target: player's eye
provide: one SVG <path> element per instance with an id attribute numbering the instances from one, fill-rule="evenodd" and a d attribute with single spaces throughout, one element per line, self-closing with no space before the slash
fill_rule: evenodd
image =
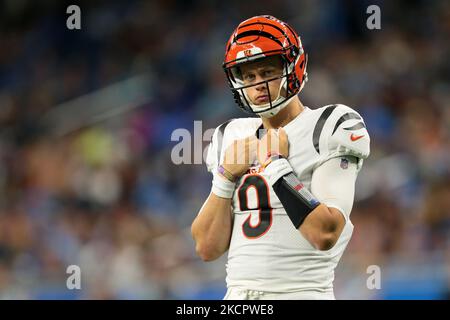
<path id="1" fill-rule="evenodd" d="M 255 75 L 250 73 L 244 74 L 244 77 L 243 77 L 245 81 L 251 81 L 255 79 Z"/>
<path id="2" fill-rule="evenodd" d="M 271 76 L 274 74 L 274 70 L 270 69 L 265 70 L 263 71 L 263 75 L 266 77 Z"/>

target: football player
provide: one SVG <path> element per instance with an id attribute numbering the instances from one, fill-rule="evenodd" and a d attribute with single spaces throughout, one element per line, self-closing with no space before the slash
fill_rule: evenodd
<path id="1" fill-rule="evenodd" d="M 334 299 L 333 285 L 334 271 L 352 235 L 353 226 L 349 218 L 354 200 L 355 182 L 364 160 L 368 157 L 370 140 L 364 121 L 358 112 L 342 104 L 334 104 L 312 109 L 303 105 L 298 96 L 307 80 L 306 66 L 307 60 L 300 38 L 288 24 L 271 16 L 256 16 L 240 23 L 228 41 L 223 65 L 230 87 L 238 106 L 248 113 L 259 116 L 229 120 L 217 127 L 209 147 L 206 161 L 208 169 L 213 175 L 212 190 L 191 226 L 197 253 L 205 261 L 215 260 L 228 250 L 226 299 Z"/>

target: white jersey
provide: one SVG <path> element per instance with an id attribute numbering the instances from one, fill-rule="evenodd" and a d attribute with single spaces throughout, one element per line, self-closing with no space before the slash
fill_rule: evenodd
<path id="1" fill-rule="evenodd" d="M 271 292 L 312 292 L 328 294 L 333 291 L 334 270 L 352 236 L 353 226 L 349 218 L 350 212 L 344 212 L 346 224 L 337 244 L 328 251 L 317 250 L 296 230 L 277 196 L 271 186 L 265 172 L 260 170 L 260 164 L 256 163 L 238 180 L 233 197 L 233 227 L 228 257 L 226 282 L 229 288 L 238 288 Z M 313 110 L 308 107 L 284 127 L 289 140 L 289 155 L 288 160 L 300 181 L 310 190 L 311 180 L 314 170 L 329 159 L 345 155 L 352 155 L 358 158 L 358 171 L 369 152 L 370 140 L 361 116 L 355 110 L 343 105 L 332 105 Z M 208 152 L 207 161 L 208 170 L 214 173 L 219 163 L 223 161 L 224 151 L 234 140 L 244 138 L 255 133 L 262 124 L 261 118 L 241 118 L 231 120 L 216 129 Z"/>

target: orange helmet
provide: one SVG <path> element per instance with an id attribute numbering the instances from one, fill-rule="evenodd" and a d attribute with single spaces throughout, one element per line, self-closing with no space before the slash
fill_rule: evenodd
<path id="1" fill-rule="evenodd" d="M 272 16 L 266 15 L 253 17 L 240 23 L 231 36 L 226 46 L 225 58 L 223 65 L 231 90 L 238 105 L 247 112 L 267 117 L 270 117 L 274 115 L 291 101 L 293 97 L 299 93 L 303 87 L 307 79 L 306 66 L 307 58 L 304 52 L 300 38 L 292 28 L 286 23 Z M 261 59 L 276 55 L 280 56 L 283 63 L 283 74 L 274 78 L 262 81 L 258 83 L 245 86 L 243 81 L 239 76 L 239 66 L 244 63 Z M 265 83 L 268 90 L 268 82 L 272 81 L 280 78 L 282 79 L 278 96 L 274 100 L 271 96 L 268 103 L 264 105 L 254 105 L 248 97 L 244 89 Z M 281 89 L 284 89 L 285 96 L 280 95 Z"/>

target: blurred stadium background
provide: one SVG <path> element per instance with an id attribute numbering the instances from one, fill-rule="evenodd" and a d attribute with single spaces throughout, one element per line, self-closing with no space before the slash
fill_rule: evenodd
<path id="1" fill-rule="evenodd" d="M 235 106 L 221 67 L 225 43 L 235 26 L 243 19 L 259 14 L 271 14 L 288 22 L 299 31 L 309 58 L 309 81 L 300 97 L 304 104 L 313 108 L 332 103 L 344 103 L 357 109 L 364 117 L 372 139 L 372 153 L 358 179 L 357 200 L 351 215 L 356 230 L 336 272 L 335 291 L 338 299 L 448 299 L 450 295 L 450 65 L 450 3 L 446 1 L 300 1 L 296 0 L 226 1 L 80 1 L 82 30 L 70 31 L 66 29 L 67 5 L 60 1 L 2 0 L 0 8 L 0 299 L 221 299 L 225 291 L 225 258 L 206 264 L 196 257 L 188 228 L 210 190 L 210 177 L 204 165 L 174 165 L 169 158 L 175 143 L 169 140 L 175 128 L 193 129 L 193 120 L 203 120 L 203 130 L 214 127 L 231 117 L 245 116 Z M 81 266 L 83 290 L 68 290 L 66 268 L 73 264 Z M 382 30 L 368 30 L 366 8 L 372 4 L 381 6 Z M 366 284 L 370 264 L 381 267 L 381 290 L 369 290 Z"/>

